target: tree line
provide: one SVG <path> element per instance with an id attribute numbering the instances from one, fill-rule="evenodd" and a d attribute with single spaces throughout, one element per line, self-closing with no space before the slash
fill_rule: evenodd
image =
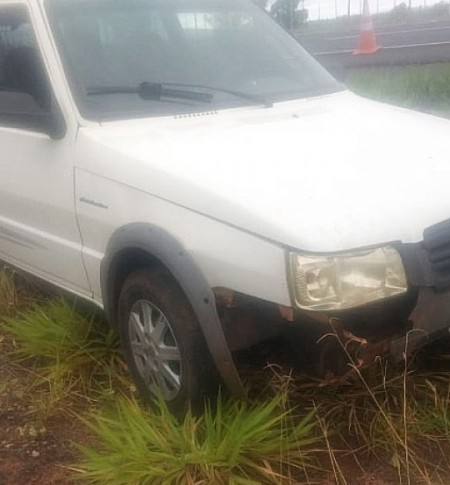
<path id="1" fill-rule="evenodd" d="M 281 25 L 288 29 L 295 29 L 307 22 L 308 16 L 308 10 L 304 8 L 304 1 L 299 9 L 300 0 L 276 0 L 271 6 L 269 10 L 272 17 Z M 263 8 L 267 10 L 269 0 L 253 0 Z"/>

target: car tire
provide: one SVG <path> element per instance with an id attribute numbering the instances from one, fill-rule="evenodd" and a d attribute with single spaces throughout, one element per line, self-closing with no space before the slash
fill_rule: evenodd
<path id="1" fill-rule="evenodd" d="M 206 397 L 218 390 L 218 377 L 202 332 L 193 310 L 181 288 L 165 269 L 141 269 L 131 273 L 126 279 L 121 290 L 118 303 L 118 317 L 120 338 L 126 361 L 141 396 L 153 402 L 155 396 L 160 395 L 174 414 L 181 415 L 190 407 L 194 412 L 201 411 Z"/>

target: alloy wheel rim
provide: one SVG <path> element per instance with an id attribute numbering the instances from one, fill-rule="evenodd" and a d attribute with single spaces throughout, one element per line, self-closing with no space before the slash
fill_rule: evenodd
<path id="1" fill-rule="evenodd" d="M 181 355 L 179 347 L 168 320 L 162 311 L 148 300 L 138 300 L 131 308 L 129 319 L 129 335 L 132 354 L 137 370 L 152 393 L 156 395 L 160 393 L 166 401 L 173 400 L 180 391 L 182 375 Z"/>

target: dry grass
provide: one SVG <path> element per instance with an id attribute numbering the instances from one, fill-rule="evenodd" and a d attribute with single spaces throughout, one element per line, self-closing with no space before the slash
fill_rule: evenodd
<path id="1" fill-rule="evenodd" d="M 14 315 L 17 311 L 25 309 L 36 303 L 38 301 L 42 302 L 47 298 L 47 294 L 42 288 L 38 287 L 36 283 L 20 274 L 12 268 L 4 265 L 0 261 L 0 320 L 5 317 Z"/>

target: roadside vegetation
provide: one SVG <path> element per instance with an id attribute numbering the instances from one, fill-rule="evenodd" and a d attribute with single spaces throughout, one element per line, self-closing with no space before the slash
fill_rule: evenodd
<path id="1" fill-rule="evenodd" d="M 450 117 L 450 63 L 441 63 L 437 64 L 362 68 L 349 70 L 346 81 L 349 88 L 361 95 L 389 103 L 446 117 Z"/>
<path id="2" fill-rule="evenodd" d="M 248 385 L 253 397 L 250 402 L 221 397 L 206 406 L 203 414 L 194 417 L 190 412 L 180 421 L 171 416 L 162 401 L 150 408 L 139 402 L 133 386 L 128 380 L 113 337 L 101 319 L 67 301 L 38 292 L 35 287 L 8 270 L 0 273 L 0 479 L 2 484 L 30 483 L 165 484 L 289 484 L 293 483 L 332 484 L 448 483 L 450 478 L 450 371 L 445 368 L 449 357 L 445 345 L 422 358 L 420 363 L 406 363 L 395 369 L 382 362 L 368 373 L 363 373 L 350 363 L 351 374 L 342 382 L 318 382 L 284 370 L 273 362 L 265 370 L 255 369 Z"/>

